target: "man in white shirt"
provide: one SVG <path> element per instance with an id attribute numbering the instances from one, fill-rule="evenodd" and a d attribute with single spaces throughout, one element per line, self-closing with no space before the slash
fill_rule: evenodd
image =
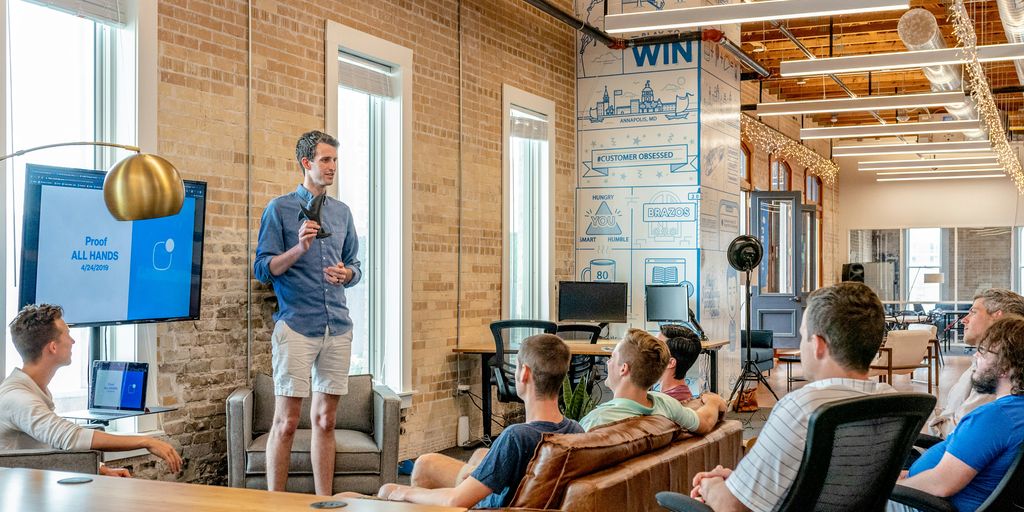
<path id="1" fill-rule="evenodd" d="M 70 364 L 74 341 L 58 305 L 29 305 L 22 309 L 10 325 L 12 340 L 24 363 L 23 368 L 14 370 L 0 385 L 0 450 L 51 448 L 63 450 L 78 450 L 125 451 L 143 448 L 167 462 L 171 471 L 177 473 L 181 469 L 182 459 L 172 446 L 165 442 L 146 436 L 113 435 L 79 426 L 62 418 L 55 413 L 52 397 L 47 387 L 59 368 Z M 130 477 L 128 470 L 102 467 L 98 468 L 101 475 Z"/>
<path id="2" fill-rule="evenodd" d="M 975 347 L 985 335 L 990 325 L 1003 316 L 1010 314 L 1024 317 L 1024 297 L 1010 290 L 993 288 L 976 295 L 967 315 L 961 319 L 964 329 L 964 342 L 969 346 Z M 972 357 L 970 367 L 962 373 L 959 379 L 949 391 L 944 408 L 940 410 L 927 422 L 931 434 L 944 438 L 956 428 L 962 418 L 980 406 L 992 402 L 996 395 L 977 392 L 972 385 L 972 379 L 976 366 L 976 359 Z"/>
<path id="3" fill-rule="evenodd" d="M 801 360 L 804 373 L 809 382 L 802 388 L 783 397 L 773 409 L 755 445 L 739 463 L 735 471 L 718 466 L 710 471 L 695 475 L 691 496 L 703 501 L 717 511 L 772 511 L 791 488 L 798 471 L 806 442 L 810 415 L 819 407 L 832 401 L 895 391 L 890 385 L 867 380 L 868 367 L 882 344 L 885 328 L 883 307 L 877 296 L 863 283 L 846 282 L 817 290 L 810 295 L 801 326 Z"/>

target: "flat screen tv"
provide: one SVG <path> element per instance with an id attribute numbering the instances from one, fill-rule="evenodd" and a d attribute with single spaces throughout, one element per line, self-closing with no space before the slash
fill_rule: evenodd
<path id="1" fill-rule="evenodd" d="M 558 321 L 576 321 L 606 323 L 625 323 L 627 319 L 627 283 L 621 282 L 597 282 L 563 281 L 559 283 L 558 306 Z"/>
<path id="2" fill-rule="evenodd" d="M 80 327 L 199 319 L 206 189 L 205 182 L 185 181 L 185 201 L 178 215 L 141 221 L 119 221 L 113 218 L 105 204 L 102 189 L 105 173 L 97 171 L 28 164 L 26 177 L 19 289 L 19 307 L 29 304 L 49 303 L 63 306 L 65 322 Z"/>

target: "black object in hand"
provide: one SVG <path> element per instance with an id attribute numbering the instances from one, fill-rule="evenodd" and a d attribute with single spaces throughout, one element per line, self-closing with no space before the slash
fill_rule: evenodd
<path id="1" fill-rule="evenodd" d="M 322 224 L 320 215 L 322 207 L 327 198 L 326 193 L 312 197 L 306 206 L 300 206 L 299 221 L 310 220 L 321 225 L 316 235 L 317 239 L 327 238 L 332 234 L 325 231 Z"/>

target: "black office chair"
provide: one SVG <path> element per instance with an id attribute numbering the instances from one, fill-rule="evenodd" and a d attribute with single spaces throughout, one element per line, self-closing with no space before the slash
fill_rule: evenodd
<path id="1" fill-rule="evenodd" d="M 599 325 L 583 324 L 558 324 L 557 329 L 557 334 L 568 343 L 585 341 L 594 344 L 598 343 L 602 329 Z M 595 367 L 595 356 L 576 355 L 572 357 L 568 374 L 571 383 L 574 388 L 582 379 L 588 378 Z M 587 387 L 588 394 L 592 389 L 593 384 L 598 378 L 588 380 Z"/>
<path id="2" fill-rule="evenodd" d="M 985 502 L 978 508 L 976 512 L 990 512 L 1016 510 L 1024 510 L 1024 451 L 1024 443 L 1018 449 L 1018 454 L 1008 469 L 1006 474 Z M 919 490 L 900 485 L 896 485 L 889 498 L 893 501 L 904 504 L 926 512 L 956 512 L 956 509 L 949 500 L 935 496 Z"/>
<path id="3" fill-rule="evenodd" d="M 523 403 L 516 393 L 515 384 L 515 365 L 510 362 L 509 349 L 513 348 L 513 344 L 518 345 L 519 341 L 531 335 L 541 333 L 556 334 L 557 326 L 554 322 L 538 320 L 503 320 L 490 323 L 490 327 L 495 343 L 495 355 L 489 362 L 492 368 L 492 384 L 496 385 L 498 402 L 514 402 Z"/>
<path id="4" fill-rule="evenodd" d="M 935 396 L 919 393 L 893 393 L 840 400 L 820 406 L 810 417 L 807 438 L 800 467 L 796 478 L 776 510 L 781 512 L 814 510 L 870 512 L 884 510 L 890 493 L 901 470 L 903 462 L 936 402 Z M 661 506 L 674 512 L 711 512 L 711 507 L 678 493 L 660 492 L 655 497 Z"/>

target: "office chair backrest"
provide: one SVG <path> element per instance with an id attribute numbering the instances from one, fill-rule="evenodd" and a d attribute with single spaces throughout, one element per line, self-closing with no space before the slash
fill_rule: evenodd
<path id="1" fill-rule="evenodd" d="M 498 401 L 503 402 L 521 402 L 515 391 L 515 368 L 510 359 L 509 350 L 516 350 L 522 339 L 539 333 L 556 334 L 557 326 L 554 322 L 539 320 L 504 320 L 492 322 L 490 328 L 495 344 L 495 355 L 490 362 L 498 392 Z"/>
<path id="2" fill-rule="evenodd" d="M 976 512 L 993 511 L 1024 510 L 1024 443 L 1018 449 L 1018 454 L 1008 469 L 1006 474 L 986 501 L 978 508 Z"/>
<path id="3" fill-rule="evenodd" d="M 769 330 L 750 330 L 751 344 L 751 348 L 773 348 L 773 331 Z M 747 336 L 746 330 L 741 330 L 741 349 L 745 349 L 746 346 Z"/>
<path id="4" fill-rule="evenodd" d="M 557 335 L 568 343 L 585 343 L 596 344 L 599 340 L 602 329 L 600 326 L 591 324 L 559 324 L 557 327 Z M 568 375 L 570 380 L 571 385 L 575 387 L 579 381 L 587 377 L 593 369 L 595 360 L 594 356 L 576 355 L 571 358 Z M 590 390 L 590 386 L 588 386 L 588 393 Z"/>
<path id="5" fill-rule="evenodd" d="M 806 443 L 799 473 L 778 510 L 880 511 L 884 509 L 906 457 L 925 421 L 935 406 L 936 398 L 932 395 L 917 393 L 894 393 L 854 398 L 829 403 L 820 407 L 811 415 Z"/>

